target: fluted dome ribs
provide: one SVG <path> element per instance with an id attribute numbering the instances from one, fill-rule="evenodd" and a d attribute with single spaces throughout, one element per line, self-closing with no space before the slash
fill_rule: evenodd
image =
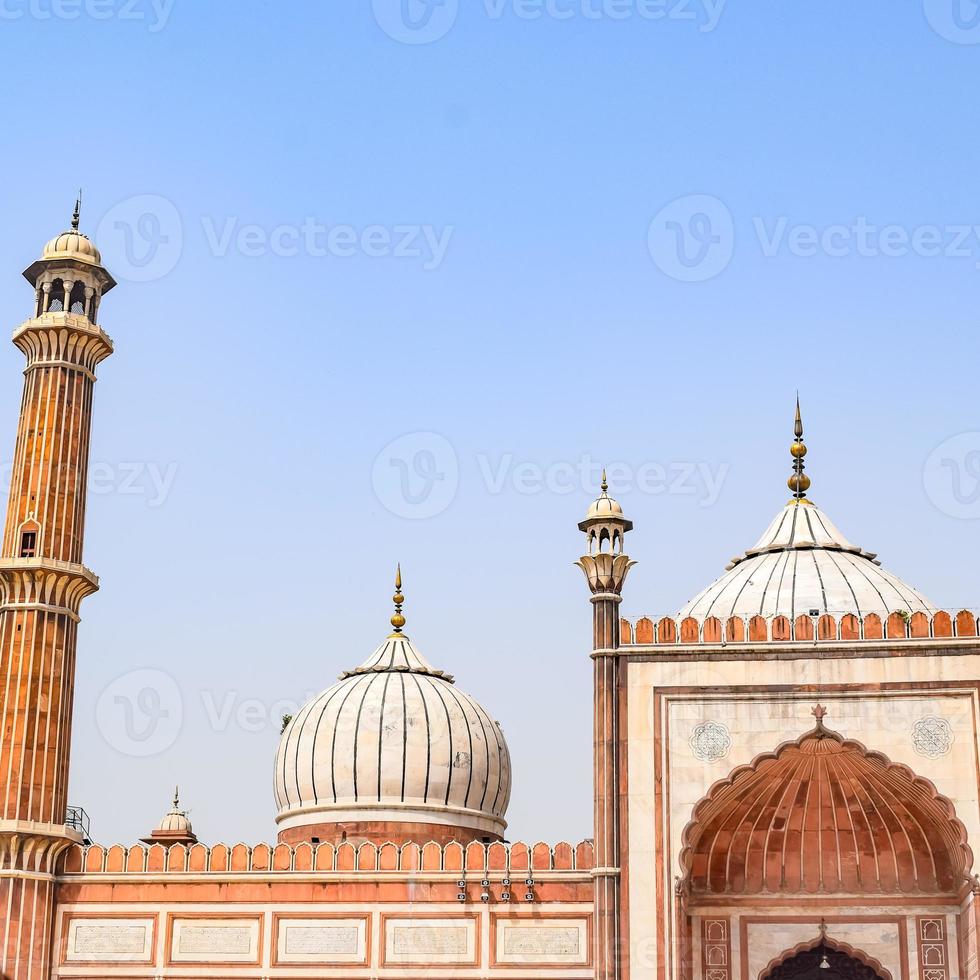
<path id="1" fill-rule="evenodd" d="M 894 612 L 934 614 L 936 607 L 918 591 L 881 567 L 875 554 L 863 550 L 847 540 L 823 512 L 808 500 L 798 499 L 783 508 L 754 546 L 731 562 L 723 575 L 685 605 L 677 615 L 678 620 L 761 616 L 767 618 L 784 616 L 790 619 L 814 613 L 835 615 L 854 614 L 860 618 L 873 613 L 884 619 Z"/>
<path id="2" fill-rule="evenodd" d="M 403 634 L 393 634 L 357 669 L 343 673 L 339 682 L 306 705 L 284 730 L 276 760 L 275 789 L 281 825 L 330 820 L 332 814 L 342 813 L 345 821 L 359 817 L 397 821 L 471 827 L 495 835 L 503 832 L 510 794 L 511 774 L 509 753 L 500 727 L 477 702 L 454 686 L 453 677 L 433 668 Z"/>
<path id="3" fill-rule="evenodd" d="M 819 726 L 816 730 L 735 772 L 696 807 L 686 832 L 682 860 L 692 892 L 705 894 L 810 893 L 900 893 L 951 894 L 961 887 L 972 861 L 963 825 L 956 819 L 953 805 L 911 770 Z"/>

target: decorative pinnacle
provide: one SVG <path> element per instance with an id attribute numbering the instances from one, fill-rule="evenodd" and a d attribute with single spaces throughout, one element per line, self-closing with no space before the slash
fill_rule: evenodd
<path id="1" fill-rule="evenodd" d="M 179 786 L 175 786 L 175 789 L 173 803 L 173 812 L 179 812 Z"/>
<path id="2" fill-rule="evenodd" d="M 800 407 L 799 397 L 797 394 L 796 412 L 794 428 L 795 440 L 790 448 L 791 455 L 793 459 L 793 474 L 788 481 L 788 487 L 792 491 L 795 500 L 800 501 L 806 499 L 806 493 L 811 485 L 810 479 L 804 472 L 805 467 L 804 460 L 807 453 L 807 447 L 802 441 L 804 431 Z"/>
<path id="3" fill-rule="evenodd" d="M 824 728 L 824 721 L 823 721 L 827 714 L 827 709 L 822 705 L 818 703 L 812 712 L 817 721 L 817 729 L 822 731 Z"/>
<path id="4" fill-rule="evenodd" d="M 80 207 L 82 194 L 82 190 L 80 188 L 77 196 L 71 224 L 72 230 L 77 231 L 79 230 L 80 216 Z"/>
<path id="5" fill-rule="evenodd" d="M 608 493 L 609 488 L 606 469 L 604 468 L 602 472 L 601 490 L 603 494 Z"/>
<path id="6" fill-rule="evenodd" d="M 402 613 L 402 606 L 405 600 L 402 590 L 402 582 L 400 562 L 397 567 L 395 582 L 395 593 L 392 598 L 395 605 L 395 612 L 391 618 L 390 622 L 394 629 L 393 636 L 400 636 L 407 620 Z"/>

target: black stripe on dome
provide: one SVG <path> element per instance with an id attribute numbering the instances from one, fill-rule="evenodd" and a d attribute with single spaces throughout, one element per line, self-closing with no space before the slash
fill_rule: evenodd
<path id="1" fill-rule="evenodd" d="M 426 744 L 426 771 L 423 799 L 427 804 L 428 800 L 431 768 L 431 737 L 430 722 L 427 703 L 423 690 L 417 676 L 413 674 L 412 677 L 418 689 L 423 708 L 426 727 L 425 746 Z M 404 797 L 404 781 L 403 783 L 403 799 Z"/>
<path id="2" fill-rule="evenodd" d="M 379 716 L 378 771 L 377 792 L 379 804 L 382 799 L 382 772 L 384 740 L 384 716 L 388 685 L 392 676 L 389 672 L 385 677 L 385 681 L 382 693 Z M 403 773 L 404 771 L 404 761 L 403 763 Z"/>
<path id="3" fill-rule="evenodd" d="M 360 722 L 363 709 L 368 694 L 376 679 L 382 675 L 376 673 L 371 676 L 371 679 L 365 688 L 358 707 L 354 725 L 353 756 L 353 783 L 354 801 L 356 804 L 359 800 L 358 767 L 359 734 L 361 730 Z"/>
<path id="4" fill-rule="evenodd" d="M 450 688 L 448 690 L 456 702 L 462 716 L 463 723 L 465 727 L 468 740 L 468 757 L 469 761 L 468 770 L 468 776 L 466 792 L 464 799 L 464 806 L 469 808 L 469 798 L 472 786 L 473 772 L 473 737 L 471 729 L 467 719 L 466 713 L 455 691 Z"/>
<path id="5" fill-rule="evenodd" d="M 405 788 L 407 768 L 408 715 L 407 708 L 407 699 L 405 689 L 404 675 L 399 675 L 402 699 L 403 719 L 402 772 L 400 800 L 404 803 L 405 799 Z"/>
<path id="6" fill-rule="evenodd" d="M 316 779 L 315 765 L 316 761 L 316 744 L 321 724 L 324 716 L 330 704 L 339 692 L 344 689 L 342 685 L 337 685 L 329 694 L 320 712 L 314 732 L 311 749 L 311 785 L 313 790 L 314 800 L 314 804 L 318 804 L 318 789 Z M 297 751 L 297 789 L 299 784 L 298 781 L 298 748 Z M 298 789 L 298 802 L 301 802 L 301 794 Z"/>
<path id="7" fill-rule="evenodd" d="M 337 802 L 336 779 L 336 772 L 335 768 L 336 756 L 336 748 L 337 736 L 339 728 L 339 720 L 347 701 L 356 688 L 360 685 L 362 679 L 367 679 L 368 675 L 363 678 L 360 678 L 348 688 L 346 693 L 338 708 L 338 712 L 334 724 L 332 736 L 330 760 L 331 760 L 331 784 L 334 804 Z M 355 731 L 354 746 L 355 758 L 356 756 L 356 733 Z M 313 759 L 315 765 L 315 753 Z"/>
<path id="8" fill-rule="evenodd" d="M 836 558 L 831 552 L 827 552 L 827 556 L 831 561 L 837 570 L 839 575 L 846 585 L 851 594 L 854 605 L 855 613 L 860 617 L 863 615 L 857 595 L 848 577 L 844 572 Z"/>

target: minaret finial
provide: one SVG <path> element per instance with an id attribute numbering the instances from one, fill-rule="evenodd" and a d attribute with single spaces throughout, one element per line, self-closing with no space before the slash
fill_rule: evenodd
<path id="1" fill-rule="evenodd" d="M 393 596 L 393 601 L 395 605 L 395 612 L 391 618 L 390 622 L 394 629 L 393 636 L 401 636 L 406 620 L 402 612 L 402 606 L 405 600 L 402 590 L 402 579 L 400 566 L 400 562 L 397 567 L 395 581 L 395 593 Z"/>
<path id="2" fill-rule="evenodd" d="M 791 446 L 790 450 L 793 461 L 793 474 L 788 481 L 789 488 L 793 493 L 794 499 L 798 502 L 805 500 L 807 491 L 811 484 L 809 477 L 804 474 L 804 460 L 807 453 L 807 448 L 803 441 L 804 429 L 801 414 L 799 395 L 797 392 L 795 424 L 794 429 L 795 440 Z"/>
<path id="3" fill-rule="evenodd" d="M 604 494 L 608 492 L 609 488 L 607 476 L 607 472 L 605 468 L 603 468 L 602 475 L 601 489 Z"/>
<path id="4" fill-rule="evenodd" d="M 179 786 L 175 786 L 175 789 L 173 803 L 173 812 L 179 812 Z"/>
<path id="5" fill-rule="evenodd" d="M 72 230 L 77 231 L 79 230 L 80 218 L 80 209 L 82 193 L 82 189 L 80 187 L 76 201 L 71 224 Z"/>

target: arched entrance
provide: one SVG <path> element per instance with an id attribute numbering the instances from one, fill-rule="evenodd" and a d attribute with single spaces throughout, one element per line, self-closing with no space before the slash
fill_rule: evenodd
<path id="1" fill-rule="evenodd" d="M 791 953 L 763 974 L 760 980 L 891 980 L 875 968 L 848 952 L 823 941 L 802 951 Z"/>

